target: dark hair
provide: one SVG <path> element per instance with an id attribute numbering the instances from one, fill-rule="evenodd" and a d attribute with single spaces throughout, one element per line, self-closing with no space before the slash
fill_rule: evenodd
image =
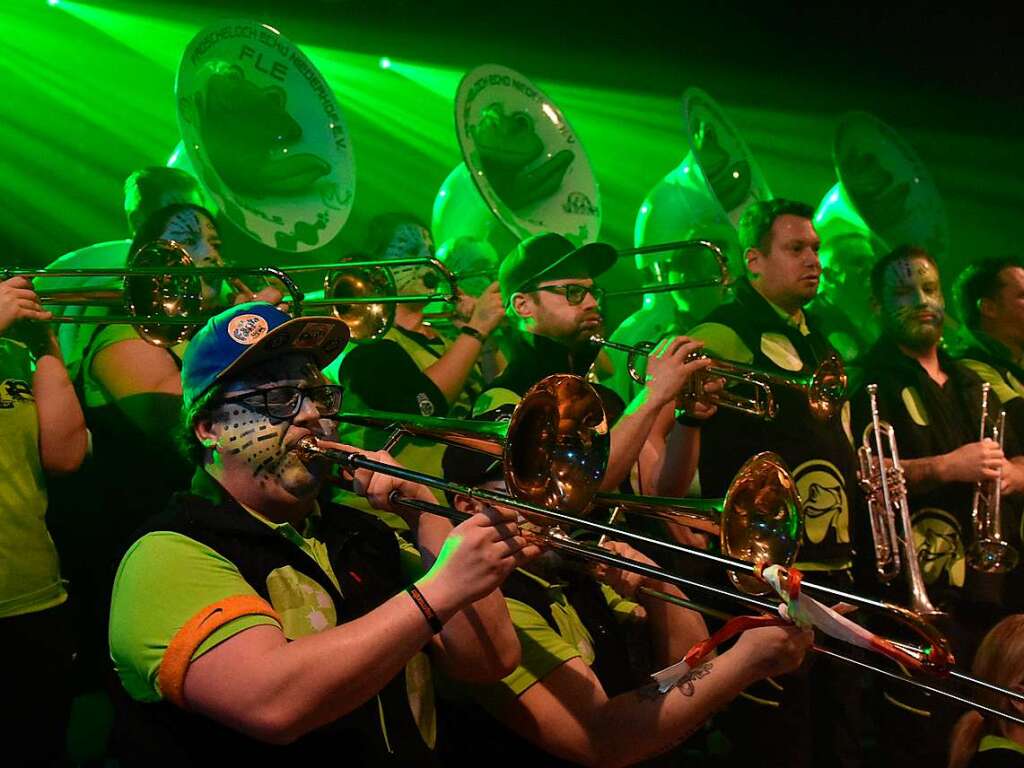
<path id="1" fill-rule="evenodd" d="M 738 225 L 738 232 L 740 244 L 744 253 L 753 247 L 764 252 L 770 249 L 770 237 L 772 226 L 777 218 L 784 215 L 791 215 L 812 220 L 815 210 L 809 205 L 801 202 L 780 198 L 754 202 L 743 212 Z"/>
<path id="2" fill-rule="evenodd" d="M 884 274 L 887 268 L 896 262 L 916 258 L 926 259 L 938 270 L 938 264 L 934 257 L 923 247 L 915 245 L 901 245 L 879 258 L 872 267 L 870 277 L 870 285 L 873 298 L 876 302 L 881 303 L 882 297 L 882 286 Z"/>
<path id="3" fill-rule="evenodd" d="M 150 242 L 161 238 L 162 234 L 168 223 L 175 215 L 187 210 L 191 210 L 207 217 L 212 222 L 216 221 L 213 214 L 201 206 L 188 203 L 176 203 L 154 211 L 140 225 L 133 239 L 129 249 L 129 254 L 134 255 L 138 249 Z"/>
<path id="4" fill-rule="evenodd" d="M 182 200 L 199 191 L 199 185 L 197 179 L 182 169 L 159 166 L 149 166 L 133 172 L 126 179 L 124 185 L 124 207 L 131 231 L 136 232 L 142 225 L 156 210 L 155 206 L 160 205 L 163 193 L 172 190 L 179 192 Z"/>
<path id="5" fill-rule="evenodd" d="M 180 453 L 187 461 L 196 466 L 202 466 L 205 458 L 206 448 L 195 434 L 195 426 L 200 420 L 211 418 L 219 400 L 223 393 L 223 388 L 221 384 L 215 384 L 188 407 L 183 405 L 179 421 L 175 433 L 175 441 Z"/>
<path id="6" fill-rule="evenodd" d="M 959 318 L 969 329 L 976 330 L 980 325 L 980 312 L 979 303 L 981 299 L 993 299 L 1003 285 L 1000 275 L 1004 269 L 1015 267 L 1024 268 L 1024 261 L 1014 256 L 1004 256 L 996 258 L 990 258 L 969 266 L 958 276 L 953 291 L 956 311 Z"/>
<path id="7" fill-rule="evenodd" d="M 364 248 L 374 260 L 382 258 L 399 226 L 406 225 L 415 225 L 429 232 L 430 230 L 418 217 L 409 212 L 390 212 L 375 216 L 369 223 L 367 239 Z"/>

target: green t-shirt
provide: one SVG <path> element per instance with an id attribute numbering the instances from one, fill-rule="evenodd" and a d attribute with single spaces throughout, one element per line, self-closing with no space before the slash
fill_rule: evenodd
<path id="1" fill-rule="evenodd" d="M 472 695 L 493 713 L 500 714 L 501 708 L 546 677 L 559 666 L 575 658 L 581 658 L 589 667 L 595 661 L 594 640 L 559 584 L 548 582 L 536 575 L 520 569 L 518 575 L 533 580 L 545 590 L 549 602 L 551 615 L 556 626 L 552 627 L 540 613 L 526 603 L 506 597 L 508 610 L 522 649 L 521 664 L 498 684 L 473 687 Z M 636 614 L 637 604 L 622 597 L 607 586 L 603 586 L 602 591 L 616 617 L 621 620 L 626 620 Z"/>
<path id="2" fill-rule="evenodd" d="M 62 351 L 67 361 L 69 373 L 74 381 L 80 379 L 84 407 L 89 408 L 98 407 L 110 404 L 115 401 L 106 390 L 95 378 L 91 370 L 93 358 L 101 351 L 123 341 L 138 341 L 142 339 L 134 326 L 119 324 L 98 327 L 93 325 L 73 325 L 65 326 L 77 329 L 73 334 L 61 334 Z M 187 341 L 169 348 L 180 360 L 187 346 Z"/>
<path id="3" fill-rule="evenodd" d="M 39 451 L 39 430 L 38 415 L 31 387 L 33 368 L 30 354 L 23 345 L 12 340 L 0 338 L 0 610 L 0 618 L 40 611 L 64 602 L 67 596 L 59 571 L 58 555 L 46 525 L 47 491 Z"/>

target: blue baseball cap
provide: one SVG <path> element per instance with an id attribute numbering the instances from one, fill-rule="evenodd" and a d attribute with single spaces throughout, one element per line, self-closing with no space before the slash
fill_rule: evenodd
<path id="1" fill-rule="evenodd" d="M 324 316 L 306 316 L 294 318 L 266 302 L 251 302 L 233 306 L 208 320 L 189 342 L 183 358 L 181 374 L 184 406 L 188 408 L 217 382 L 230 374 L 289 352 L 300 352 L 312 355 L 322 370 L 342 351 L 350 337 L 348 326 L 339 318 Z"/>

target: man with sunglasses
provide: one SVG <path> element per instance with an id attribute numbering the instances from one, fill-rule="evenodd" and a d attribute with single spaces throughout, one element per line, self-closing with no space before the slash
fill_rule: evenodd
<path id="1" fill-rule="evenodd" d="M 513 513 L 478 514 L 455 528 L 445 518 L 409 511 L 391 497 L 433 498 L 423 486 L 365 470 L 354 471 L 354 489 L 375 504 L 404 515 L 419 552 L 403 550 L 393 532 L 372 516 L 330 503 L 322 492 L 333 467 L 297 447 L 304 436 L 336 440 L 335 417 L 343 394 L 320 373 L 349 340 L 345 323 L 330 317 L 290 317 L 267 303 L 249 303 L 232 308 L 211 319 L 193 339 L 183 361 L 182 445 L 197 467 L 190 492 L 176 496 L 166 513 L 153 521 L 123 557 L 115 580 L 110 621 L 110 650 L 125 693 L 116 741 L 123 764 L 257 764 L 345 758 L 355 764 L 432 764 L 436 731 L 430 668 L 423 651 L 450 676 L 476 682 L 497 680 L 517 665 L 520 651 L 498 585 L 513 568 L 538 552 L 519 535 Z M 392 461 L 385 452 L 365 454 L 383 463 Z"/>
<path id="2" fill-rule="evenodd" d="M 594 279 L 611 268 L 618 255 L 609 244 L 593 243 L 577 248 L 566 238 L 556 233 L 543 233 L 524 240 L 502 262 L 499 273 L 500 292 L 510 318 L 516 322 L 516 328 L 510 333 L 507 368 L 476 401 L 473 412 L 478 414 L 513 405 L 535 384 L 552 373 L 586 375 L 601 348 L 589 341 L 593 335 L 603 333 L 603 319 L 599 303 L 604 291 L 594 284 Z M 650 355 L 646 384 L 627 406 L 612 390 L 598 385 L 612 427 L 611 454 L 602 487 L 614 490 L 628 477 L 659 414 L 676 399 L 691 375 L 707 365 L 703 362 L 686 363 L 686 356 L 701 346 L 681 337 L 666 340 Z"/>

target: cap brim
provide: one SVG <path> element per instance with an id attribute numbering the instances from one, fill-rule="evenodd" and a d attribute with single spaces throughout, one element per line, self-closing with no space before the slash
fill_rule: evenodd
<path id="1" fill-rule="evenodd" d="M 339 318 L 328 316 L 302 316 L 288 321 L 268 332 L 216 376 L 215 382 L 250 367 L 290 352 L 310 354 L 314 358 L 319 369 L 323 369 L 333 361 L 347 345 L 350 337 L 350 331 L 346 323 Z"/>
<path id="2" fill-rule="evenodd" d="M 610 269 L 615 263 L 618 257 L 618 253 L 612 246 L 605 243 L 595 242 L 581 246 L 555 261 L 543 271 L 535 276 L 534 281 L 540 280 L 555 279 L 551 274 L 560 271 L 585 271 L 589 277 L 596 278 Z"/>

